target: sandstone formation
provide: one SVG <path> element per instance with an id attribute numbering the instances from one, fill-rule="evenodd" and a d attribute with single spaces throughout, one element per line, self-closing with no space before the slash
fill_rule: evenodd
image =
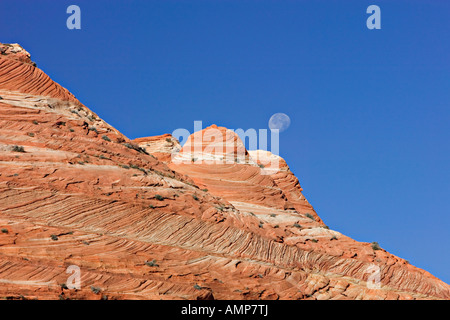
<path id="1" fill-rule="evenodd" d="M 149 153 L 156 157 L 161 161 L 166 163 L 170 162 L 173 157 L 181 150 L 181 146 L 178 140 L 170 134 L 165 134 L 163 135 L 144 138 L 140 138 L 133 140 L 134 143 L 145 150 Z"/>
<path id="2" fill-rule="evenodd" d="M 195 133 L 183 147 L 170 135 L 130 140 L 100 118 L 33 64 L 28 53 L 19 46 L 0 44 L 0 297 L 19 299 L 450 299 L 450 287 L 432 275 L 385 251 L 375 244 L 358 242 L 326 226 L 303 195 L 299 182 L 282 158 L 265 151 L 247 151 L 239 137 L 225 128 L 214 126 Z M 81 288 L 68 288 L 70 274 L 65 271 L 72 265 L 80 268 Z M 208 143 L 221 132 L 221 144 L 229 147 L 219 152 Z M 374 269 L 378 271 L 380 287 L 374 288 L 371 281 Z M 276 169 L 264 166 L 268 159 L 277 160 L 280 165 Z M 192 153 L 195 147 L 202 152 Z"/>
<path id="3" fill-rule="evenodd" d="M 193 162 L 197 163 L 209 163 L 213 164 L 217 163 L 230 164 L 238 163 L 255 164 L 249 155 L 244 144 L 235 132 L 224 127 L 218 127 L 217 125 L 213 125 L 203 130 L 194 133 L 189 137 L 181 150 L 177 155 L 173 157 L 172 162 L 177 163 L 189 163 Z"/>

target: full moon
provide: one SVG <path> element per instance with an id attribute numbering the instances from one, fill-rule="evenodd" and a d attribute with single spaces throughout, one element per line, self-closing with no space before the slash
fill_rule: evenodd
<path id="1" fill-rule="evenodd" d="M 280 133 L 281 132 L 285 131 L 290 125 L 291 121 L 288 115 L 287 115 L 283 113 L 277 113 L 272 115 L 270 119 L 268 125 L 271 130 L 278 129 Z"/>

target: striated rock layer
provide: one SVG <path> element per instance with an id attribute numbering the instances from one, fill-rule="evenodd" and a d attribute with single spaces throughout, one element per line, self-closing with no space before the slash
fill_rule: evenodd
<path id="1" fill-rule="evenodd" d="M 213 126 L 195 134 L 208 139 L 191 139 L 183 147 L 170 135 L 130 140 L 105 122 L 81 103 L 69 92 L 54 82 L 31 62 L 29 54 L 19 45 L 0 45 L 0 298 L 51 299 L 450 299 L 450 287 L 430 274 L 370 243 L 360 243 L 326 226 L 303 195 L 299 182 L 282 158 L 264 151 L 247 151 L 238 137 L 225 128 Z M 201 141 L 210 143 L 217 132 L 223 133 L 223 142 L 230 147 L 221 154 Z M 80 269 L 80 287 L 74 288 L 67 270 L 71 265 Z M 262 165 L 264 159 L 277 159 L 280 166 L 271 171 Z M 190 145 L 202 151 L 193 156 Z M 373 286 L 374 270 L 380 287 Z"/>

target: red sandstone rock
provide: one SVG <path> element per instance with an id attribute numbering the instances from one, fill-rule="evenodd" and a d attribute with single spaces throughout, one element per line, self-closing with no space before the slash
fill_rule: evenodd
<path id="1" fill-rule="evenodd" d="M 215 124 L 200 131 L 196 132 L 190 136 L 180 151 L 172 160 L 175 163 L 189 163 L 193 162 L 198 163 L 213 164 L 222 163 L 220 164 L 249 163 L 253 163 L 245 146 L 239 137 L 235 132 L 224 127 L 219 127 Z"/>
<path id="2" fill-rule="evenodd" d="M 32 62 L 30 58 L 30 54 L 23 48 L 18 44 L 6 44 L 0 43 L 0 53 L 4 58 L 8 58 L 28 64 L 35 66 L 37 65 L 33 62 Z"/>
<path id="3" fill-rule="evenodd" d="M 211 127 L 222 134 L 231 151 L 213 152 L 202 143 L 196 143 L 193 135 L 189 143 L 205 152 L 194 162 L 186 144 L 178 154 L 179 143 L 170 135 L 130 140 L 99 118 L 65 89 L 54 82 L 39 69 L 34 67 L 23 49 L 0 45 L 0 78 L 0 217 L 0 297 L 50 299 L 363 299 L 450 299 L 450 287 L 430 274 L 383 250 L 374 250 L 371 244 L 358 242 L 327 227 L 304 197 L 299 182 L 282 159 L 263 151 L 247 151 L 238 137 L 224 127 Z M 81 289 L 67 289 L 67 266 L 77 265 L 81 272 Z M 381 287 L 376 290 L 367 285 L 372 267 L 379 268 Z M 257 165 L 264 163 L 264 157 L 280 160 L 279 171 Z M 188 159 L 187 163 L 171 161 L 174 153 Z M 195 134 L 211 140 L 211 132 L 203 131 Z M 201 161 L 207 159 L 228 161 L 208 163 Z"/>
<path id="4" fill-rule="evenodd" d="M 132 141 L 140 147 L 141 147 L 154 156 L 159 160 L 165 162 L 170 162 L 173 155 L 177 154 L 181 150 L 181 146 L 177 139 L 176 139 L 169 134 L 166 134 L 158 136 L 143 138 L 139 138 Z"/>

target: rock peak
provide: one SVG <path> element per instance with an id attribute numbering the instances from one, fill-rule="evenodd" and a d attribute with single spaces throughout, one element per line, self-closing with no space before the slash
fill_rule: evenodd
<path id="1" fill-rule="evenodd" d="M 377 244 L 359 242 L 327 227 L 304 196 L 298 180 L 288 168 L 264 176 L 259 165 L 250 165 L 253 156 L 259 160 L 266 158 L 282 161 L 278 156 L 259 150 L 248 152 L 235 131 L 214 125 L 192 134 L 179 154 L 190 161 L 180 163 L 170 162 L 172 152 L 180 147 L 178 140 L 168 134 L 131 141 L 88 110 L 69 92 L 53 81 L 41 70 L 30 65 L 28 53 L 19 46 L 2 44 L 0 58 L 0 259 L 0 297 L 39 299 L 126 299 L 225 299 L 229 300 L 264 299 L 450 299 L 450 287 L 430 274 L 389 253 Z M 78 291 L 59 285 L 67 282 L 67 266 L 80 266 L 83 281 Z M 379 276 L 379 289 L 372 289 L 368 279 L 375 270 Z M 219 161 L 197 163 L 195 156 Z"/>
<path id="2" fill-rule="evenodd" d="M 37 65 L 32 61 L 31 60 L 31 56 L 29 52 L 25 50 L 22 46 L 16 43 L 10 44 L 4 43 L 0 43 L 0 55 L 5 57 L 11 59 L 26 63 L 35 66 Z"/>
<path id="3" fill-rule="evenodd" d="M 248 152 L 240 137 L 232 130 L 212 124 L 212 125 L 190 135 L 178 155 L 174 158 L 174 162 L 182 162 L 213 163 L 246 163 L 256 165 L 250 157 Z"/>

